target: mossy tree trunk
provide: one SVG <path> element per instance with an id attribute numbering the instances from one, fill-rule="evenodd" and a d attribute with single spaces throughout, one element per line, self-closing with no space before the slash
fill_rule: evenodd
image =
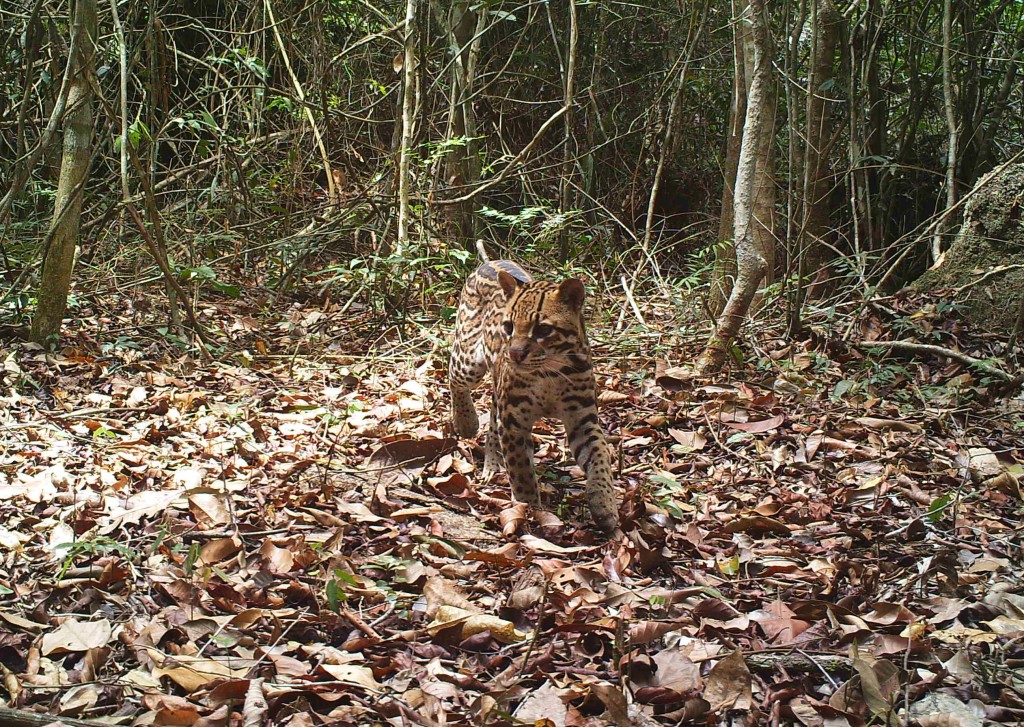
<path id="1" fill-rule="evenodd" d="M 36 311 L 32 321 L 31 336 L 33 341 L 44 343 L 53 339 L 59 332 L 66 309 L 79 233 L 82 204 L 91 156 L 93 116 L 92 106 L 93 100 L 92 83 L 97 21 L 97 0 L 77 0 L 73 11 L 71 51 L 72 77 L 64 120 L 63 153 L 55 201 L 54 214 L 43 259 L 41 280 Z"/>
<path id="2" fill-rule="evenodd" d="M 1024 309 L 1024 188 L 1024 163 L 1003 165 L 982 178 L 965 197 L 963 224 L 940 264 L 927 272 L 914 284 L 918 289 L 937 290 L 946 294 L 959 306 L 960 314 L 978 328 L 1001 336 L 1020 337 L 1019 320 Z"/>

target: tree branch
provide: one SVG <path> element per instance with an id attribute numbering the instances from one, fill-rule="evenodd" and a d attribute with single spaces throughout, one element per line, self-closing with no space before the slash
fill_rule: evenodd
<path id="1" fill-rule="evenodd" d="M 897 340 L 898 341 L 881 341 L 857 342 L 852 345 L 869 353 L 875 350 L 883 349 L 889 351 L 921 356 L 933 356 L 947 358 L 995 377 L 1006 383 L 1018 385 L 1024 381 L 1024 377 L 1012 375 L 999 367 L 988 362 L 951 349 L 936 345 Z"/>

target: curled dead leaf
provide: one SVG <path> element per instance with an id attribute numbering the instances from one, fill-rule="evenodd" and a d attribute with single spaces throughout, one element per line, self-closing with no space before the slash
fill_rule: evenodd
<path id="1" fill-rule="evenodd" d="M 525 639 L 528 634 L 518 631 L 513 623 L 492 615 L 475 613 L 452 606 L 440 606 L 437 610 L 434 619 L 426 628 L 427 632 L 435 637 L 440 631 L 459 626 L 461 627 L 461 638 L 464 639 L 486 630 L 490 632 L 493 638 L 502 643 L 513 643 Z"/>
<path id="2" fill-rule="evenodd" d="M 693 376 L 693 372 L 683 367 L 669 367 L 666 361 L 658 358 L 655 362 L 655 383 L 666 391 L 672 393 L 684 390 L 690 387 Z"/>
<path id="3" fill-rule="evenodd" d="M 1017 477 L 1009 471 L 1005 471 L 995 476 L 987 478 L 981 483 L 983 487 L 1000 492 L 1018 499 L 1024 499 L 1024 494 L 1021 490 L 1020 484 Z"/>

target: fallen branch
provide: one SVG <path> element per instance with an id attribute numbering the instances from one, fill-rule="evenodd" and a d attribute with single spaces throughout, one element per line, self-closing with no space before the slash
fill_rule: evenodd
<path id="1" fill-rule="evenodd" d="M 744 659 L 750 669 L 760 671 L 770 671 L 780 667 L 790 671 L 798 671 L 803 672 L 821 670 L 828 672 L 841 672 L 852 673 L 854 668 L 852 661 L 846 657 L 838 655 L 810 655 L 799 653 L 761 653 L 744 655 Z"/>
<path id="2" fill-rule="evenodd" d="M 988 362 L 951 349 L 936 345 L 915 343 L 914 342 L 898 340 L 899 341 L 883 341 L 857 342 L 852 345 L 869 353 L 874 349 L 884 349 L 888 351 L 904 353 L 913 355 L 932 356 L 947 358 L 987 374 L 991 375 L 1008 384 L 1018 385 L 1024 381 L 1024 376 L 1014 376 L 1000 368 Z"/>
<path id="3" fill-rule="evenodd" d="M 42 727 L 48 725 L 59 725 L 69 727 L 99 727 L 110 724 L 96 721 L 83 720 L 60 716 L 4 707 L 0 706 L 0 725 L 7 727 Z"/>

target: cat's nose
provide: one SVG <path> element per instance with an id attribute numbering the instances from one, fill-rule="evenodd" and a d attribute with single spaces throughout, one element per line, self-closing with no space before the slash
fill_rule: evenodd
<path id="1" fill-rule="evenodd" d="M 510 348 L 509 355 L 512 360 L 517 363 L 522 363 L 525 359 L 527 355 L 527 352 L 525 348 Z"/>

